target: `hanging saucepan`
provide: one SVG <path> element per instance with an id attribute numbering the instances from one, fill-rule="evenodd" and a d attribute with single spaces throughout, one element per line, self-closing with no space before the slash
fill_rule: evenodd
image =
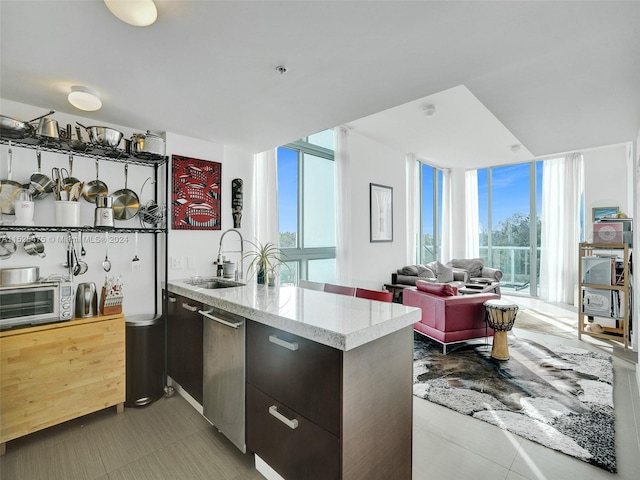
<path id="1" fill-rule="evenodd" d="M 125 163 L 125 188 L 118 190 L 111 195 L 112 199 L 112 203 L 113 217 L 118 220 L 127 220 L 133 218 L 138 213 L 140 205 L 139 199 L 136 193 L 127 188 L 128 174 L 128 163 Z"/>
<path id="2" fill-rule="evenodd" d="M 44 245 L 42 241 L 36 237 L 35 233 L 30 233 L 26 242 L 24 242 L 23 247 L 26 253 L 33 256 L 37 256 L 41 258 L 47 257 L 46 256 Z"/>
<path id="3" fill-rule="evenodd" d="M 165 140 L 159 136 L 151 133 L 148 129 L 146 134 L 138 133 L 134 133 L 131 138 L 131 153 L 135 156 L 141 158 L 165 157 Z"/>
<path id="4" fill-rule="evenodd" d="M 18 138 L 32 137 L 34 134 L 34 128 L 30 124 L 56 112 L 54 111 L 50 111 L 50 112 L 27 122 L 23 122 L 0 114 L 0 136 L 8 138 Z"/>
<path id="5" fill-rule="evenodd" d="M 80 180 L 73 176 L 73 154 L 69 153 L 69 169 L 66 177 L 62 176 L 63 180 L 62 188 L 65 190 L 70 190 L 76 183 L 80 183 Z M 64 170 L 66 169 L 63 169 L 60 171 Z"/>
<path id="6" fill-rule="evenodd" d="M 98 145 L 114 148 L 118 146 L 123 136 L 123 133 L 112 128 L 101 126 L 93 126 L 87 127 L 77 122 L 75 122 L 86 130 L 92 143 Z"/>
<path id="7" fill-rule="evenodd" d="M 54 183 L 51 178 L 42 173 L 41 172 L 41 151 L 37 147 L 36 151 L 38 170 L 32 174 L 28 188 L 32 196 L 33 200 L 44 198 L 54 191 Z"/>
<path id="8" fill-rule="evenodd" d="M 99 161 L 100 160 L 96 159 L 96 179 L 89 182 L 85 184 L 82 194 L 83 198 L 87 201 L 92 203 L 96 203 L 96 199 L 98 195 L 108 196 L 108 187 L 103 181 L 99 180 Z"/>
<path id="9" fill-rule="evenodd" d="M 6 180 L 0 180 L 0 210 L 2 214 L 11 215 L 15 214 L 14 205 L 14 201 L 17 194 L 23 187 L 20 183 L 12 180 L 12 156 L 11 141 L 9 141 L 8 158 L 8 175 Z"/>

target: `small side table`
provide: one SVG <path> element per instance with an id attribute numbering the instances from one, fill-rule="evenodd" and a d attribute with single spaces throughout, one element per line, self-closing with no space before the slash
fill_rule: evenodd
<path id="1" fill-rule="evenodd" d="M 490 357 L 500 360 L 509 360 L 509 354 L 507 336 L 507 332 L 511 330 L 515 322 L 518 306 L 505 300 L 499 299 L 484 301 L 484 305 L 486 312 L 486 321 L 490 327 L 494 330 L 493 343 Z"/>
<path id="2" fill-rule="evenodd" d="M 402 304 L 403 302 L 403 290 L 406 288 L 412 287 L 412 285 L 404 284 L 384 284 L 384 286 L 388 291 L 392 293 L 392 302 Z"/>

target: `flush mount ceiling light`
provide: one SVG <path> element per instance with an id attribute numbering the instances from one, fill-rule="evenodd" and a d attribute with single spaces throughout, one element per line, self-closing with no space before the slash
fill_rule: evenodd
<path id="1" fill-rule="evenodd" d="M 148 26 L 154 23 L 157 18 L 157 8 L 152 0 L 104 0 L 105 4 L 112 14 L 124 22 L 134 26 Z"/>
<path id="2" fill-rule="evenodd" d="M 513 144 L 515 145 L 511 145 L 510 150 L 515 153 L 519 151 L 521 147 L 521 145 L 519 144 Z"/>
<path id="3" fill-rule="evenodd" d="M 436 106 L 432 104 L 429 104 L 423 107 L 423 112 L 425 116 L 430 117 L 434 116 L 436 112 Z"/>
<path id="4" fill-rule="evenodd" d="M 69 102 L 75 107 L 81 110 L 88 111 L 94 111 L 98 110 L 102 107 L 102 103 L 97 92 L 88 88 L 81 86 L 72 86 L 71 91 L 68 95 Z"/>

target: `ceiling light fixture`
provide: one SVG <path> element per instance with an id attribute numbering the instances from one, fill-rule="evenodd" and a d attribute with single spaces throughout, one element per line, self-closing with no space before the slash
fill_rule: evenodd
<path id="1" fill-rule="evenodd" d="M 510 150 L 515 153 L 519 151 L 521 147 L 521 145 L 519 144 L 513 144 L 515 145 L 511 145 Z"/>
<path id="2" fill-rule="evenodd" d="M 69 102 L 75 107 L 81 110 L 88 111 L 94 111 L 98 110 L 102 107 L 102 103 L 97 92 L 91 89 L 81 86 L 72 86 L 68 98 Z"/>
<path id="3" fill-rule="evenodd" d="M 112 14 L 124 22 L 134 26 L 148 26 L 154 23 L 157 18 L 157 8 L 152 0 L 104 0 L 105 4 Z"/>
<path id="4" fill-rule="evenodd" d="M 432 104 L 429 104 L 423 107 L 423 112 L 425 116 L 430 117 L 434 116 L 436 112 L 437 107 L 436 106 Z"/>
<path id="5" fill-rule="evenodd" d="M 281 75 L 283 75 L 287 73 L 287 67 L 283 65 L 280 65 L 276 67 L 275 71 Z"/>

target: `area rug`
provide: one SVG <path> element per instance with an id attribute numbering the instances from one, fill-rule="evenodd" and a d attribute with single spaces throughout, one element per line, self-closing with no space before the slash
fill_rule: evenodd
<path id="1" fill-rule="evenodd" d="M 578 330 L 577 310 L 574 315 L 553 315 L 531 308 L 520 308 L 517 315 L 514 327 L 521 328 L 538 333 L 553 335 L 565 338 L 577 338 Z"/>
<path id="2" fill-rule="evenodd" d="M 492 424 L 520 436 L 612 472 L 616 472 L 613 397 L 613 365 L 610 355 L 560 345 L 539 343 L 509 335 L 510 360 L 500 361 L 490 358 L 490 347 L 481 343 L 463 343 L 450 348 L 447 355 L 442 355 L 442 346 L 414 332 L 414 395 Z"/>

